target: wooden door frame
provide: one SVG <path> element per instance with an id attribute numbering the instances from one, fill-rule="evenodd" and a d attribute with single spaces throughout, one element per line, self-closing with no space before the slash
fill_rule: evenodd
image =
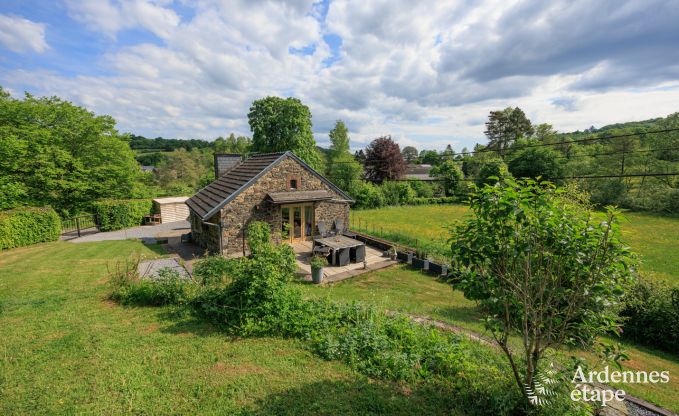
<path id="1" fill-rule="evenodd" d="M 304 241 L 311 241 L 314 232 L 315 222 L 315 207 L 313 203 L 297 203 L 295 204 L 284 204 L 280 206 L 281 225 L 283 223 L 282 210 L 287 207 L 288 211 L 288 222 L 291 226 L 289 231 L 288 242 L 293 243 Z M 294 208 L 300 207 L 301 224 L 300 235 L 299 239 L 294 237 Z M 307 209 L 311 209 L 311 235 L 306 235 L 305 224 L 305 212 Z"/>

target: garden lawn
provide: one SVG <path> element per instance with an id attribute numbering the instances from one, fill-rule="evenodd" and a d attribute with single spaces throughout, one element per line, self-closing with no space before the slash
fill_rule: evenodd
<path id="1" fill-rule="evenodd" d="M 453 290 L 449 285 L 421 272 L 411 269 L 405 265 L 399 265 L 365 274 L 334 284 L 326 285 L 300 284 L 308 297 L 326 297 L 336 301 L 356 301 L 372 303 L 380 308 L 412 314 L 426 316 L 484 334 L 484 328 L 479 322 L 474 302 L 465 299 L 460 291 Z M 665 353 L 623 342 L 623 348 L 630 355 L 630 359 L 622 366 L 635 371 L 641 370 L 652 371 L 670 371 L 671 382 L 666 384 L 628 384 L 618 386 L 629 393 L 679 413 L 679 397 L 676 393 L 679 389 L 679 358 Z M 586 358 L 593 359 L 591 354 L 579 354 Z M 518 348 L 518 338 L 515 344 Z M 606 340 L 616 342 L 620 340 Z"/>
<path id="2" fill-rule="evenodd" d="M 448 226 L 456 221 L 465 219 L 465 215 L 471 215 L 468 206 L 457 204 L 450 205 L 436 205 L 389 207 L 370 210 L 351 210 L 351 225 L 356 229 L 360 226 L 362 230 L 407 245 L 424 247 L 438 258 L 447 258 L 449 249 L 445 241 L 449 238 Z M 679 217 L 647 213 L 625 212 L 621 221 L 623 240 L 632 250 L 640 255 L 642 275 L 646 278 L 679 286 L 679 250 L 677 244 L 679 240 Z"/>
<path id="3" fill-rule="evenodd" d="M 230 339 L 209 325 L 179 315 L 168 308 L 124 308 L 107 300 L 107 268 L 119 261 L 141 255 L 154 258 L 160 250 L 131 240 L 76 244 L 57 242 L 0 252 L 0 414 L 362 414 L 462 414 L 444 389 L 388 383 L 369 379 L 351 370 L 344 364 L 320 360 L 296 341 L 269 338 L 251 339 Z"/>

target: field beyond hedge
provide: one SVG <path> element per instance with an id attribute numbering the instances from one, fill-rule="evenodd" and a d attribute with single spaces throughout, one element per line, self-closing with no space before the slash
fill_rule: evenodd
<path id="1" fill-rule="evenodd" d="M 446 241 L 449 237 L 448 226 L 458 220 L 463 220 L 467 214 L 471 215 L 468 206 L 459 204 L 445 205 L 403 206 L 366 210 L 351 210 L 351 225 L 357 228 L 360 223 L 362 229 L 406 245 L 424 247 L 436 257 L 444 257 L 448 250 Z M 621 221 L 623 239 L 641 258 L 641 272 L 644 277 L 679 286 L 679 257 L 677 246 L 679 239 L 679 217 L 647 213 L 625 212 Z"/>

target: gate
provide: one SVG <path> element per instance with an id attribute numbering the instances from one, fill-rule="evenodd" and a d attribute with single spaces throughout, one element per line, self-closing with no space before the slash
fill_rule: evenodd
<path id="1" fill-rule="evenodd" d="M 91 230 L 98 231 L 98 223 L 97 218 L 95 214 L 84 214 L 75 217 L 62 220 L 62 230 L 61 234 L 64 235 L 68 234 L 72 235 L 71 239 L 72 238 L 80 237 L 82 232 L 86 230 Z"/>

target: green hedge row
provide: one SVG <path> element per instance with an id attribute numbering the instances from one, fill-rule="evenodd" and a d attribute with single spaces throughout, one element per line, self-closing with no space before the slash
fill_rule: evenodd
<path id="1" fill-rule="evenodd" d="M 53 209 L 49 208 L 18 208 L 6 211 L 0 211 L 0 249 L 6 249 L 34 244 L 42 242 L 55 241 L 59 238 L 61 231 L 61 222 L 59 217 Z"/>
<path id="2" fill-rule="evenodd" d="M 410 205 L 422 205 L 437 204 L 441 204 L 456 203 L 461 201 L 461 198 L 457 197 L 433 197 L 431 198 L 414 198 L 407 203 Z"/>
<path id="3" fill-rule="evenodd" d="M 93 204 L 94 211 L 98 218 L 100 231 L 113 231 L 141 225 L 143 220 L 144 215 L 150 214 L 152 210 L 152 201 L 144 199 L 135 199 L 133 200 L 104 200 L 98 201 Z"/>

